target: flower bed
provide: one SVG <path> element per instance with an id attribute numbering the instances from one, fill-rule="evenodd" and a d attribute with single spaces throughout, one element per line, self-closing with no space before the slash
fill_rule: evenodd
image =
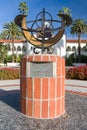
<path id="1" fill-rule="evenodd" d="M 78 66 L 76 67 L 70 68 L 66 68 L 66 79 L 74 79 L 87 80 L 87 66 Z"/>
<path id="2" fill-rule="evenodd" d="M 16 79 L 18 79 L 20 76 L 20 69 L 18 68 L 19 69 L 15 68 L 11 68 L 5 67 L 7 68 L 4 67 L 2 68 L 0 68 L 0 80 L 6 80 L 13 79 L 11 80 Z"/>

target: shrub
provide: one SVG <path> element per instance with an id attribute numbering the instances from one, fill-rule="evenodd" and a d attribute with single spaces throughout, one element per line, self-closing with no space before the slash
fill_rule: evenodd
<path id="1" fill-rule="evenodd" d="M 78 58 L 77 54 L 75 59 L 74 54 L 75 53 L 71 54 L 67 59 L 66 57 L 66 66 L 72 66 L 74 64 L 72 63 L 78 62 Z M 80 63 L 87 63 L 87 56 L 85 55 L 81 55 Z"/>
<path id="2" fill-rule="evenodd" d="M 15 53 L 14 55 L 14 61 L 16 62 L 20 62 L 22 58 L 24 55 L 23 54 L 19 54 L 18 57 Z M 8 55 L 10 56 L 7 56 L 7 62 L 12 62 L 12 55 Z"/>
<path id="3" fill-rule="evenodd" d="M 81 55 L 81 63 L 87 63 L 87 56 L 85 55 Z"/>
<path id="4" fill-rule="evenodd" d="M 20 70 L 16 68 L 9 68 L 5 67 L 7 68 L 0 68 L 0 80 L 4 80 L 15 79 L 19 79 L 20 77 Z"/>
<path id="5" fill-rule="evenodd" d="M 74 79 L 87 80 L 87 66 L 78 66 L 76 67 L 70 68 L 66 68 L 66 79 Z"/>
<path id="6" fill-rule="evenodd" d="M 71 54 L 66 60 L 66 66 L 72 66 L 75 61 L 74 60 L 74 54 Z"/>

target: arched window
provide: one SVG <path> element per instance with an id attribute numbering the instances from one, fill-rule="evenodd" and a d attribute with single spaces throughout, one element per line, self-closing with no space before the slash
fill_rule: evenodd
<path id="1" fill-rule="evenodd" d="M 66 51 L 71 51 L 71 47 L 69 45 L 66 49 Z"/>
<path id="2" fill-rule="evenodd" d="M 72 48 L 72 51 L 76 51 L 76 47 L 74 45 Z"/>
<path id="3" fill-rule="evenodd" d="M 19 45 L 17 48 L 17 51 L 21 51 L 21 47 Z"/>
<path id="4" fill-rule="evenodd" d="M 26 51 L 26 46 L 23 46 L 22 49 L 22 51 Z"/>
<path id="5" fill-rule="evenodd" d="M 82 49 L 83 53 L 84 52 L 87 50 L 85 45 Z"/>

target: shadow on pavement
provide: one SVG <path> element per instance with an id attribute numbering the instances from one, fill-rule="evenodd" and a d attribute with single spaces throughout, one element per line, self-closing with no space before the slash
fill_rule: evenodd
<path id="1" fill-rule="evenodd" d="M 20 91 L 18 90 L 4 91 L 6 90 L 0 89 L 0 100 L 13 108 L 18 111 L 20 111 Z"/>

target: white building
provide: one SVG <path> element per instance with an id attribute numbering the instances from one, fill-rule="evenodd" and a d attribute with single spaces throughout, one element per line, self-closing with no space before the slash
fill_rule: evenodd
<path id="1" fill-rule="evenodd" d="M 65 57 L 66 55 L 66 37 L 67 36 L 63 35 L 62 39 L 57 43 L 53 46 L 52 47 L 54 50 L 53 54 L 56 54 L 60 56 Z M 27 54 L 33 54 L 33 50 L 34 46 L 29 43 L 27 43 Z M 40 55 L 41 53 L 41 49 L 37 48 L 37 50 L 35 51 L 39 52 Z"/>
<path id="2" fill-rule="evenodd" d="M 59 55 L 60 56 L 65 57 L 66 55 L 66 35 L 63 35 L 62 39 L 56 44 L 55 45 L 55 54 Z"/>
<path id="3" fill-rule="evenodd" d="M 65 57 L 67 54 L 67 58 L 70 54 L 75 53 L 77 54 L 78 52 L 78 40 L 72 39 L 66 39 L 66 35 L 63 35 L 62 39 L 56 44 L 53 46 L 51 47 L 55 48 L 55 50 L 53 54 L 56 54 L 60 56 Z M 14 54 L 18 55 L 21 54 L 25 54 L 23 55 L 28 54 L 30 54 L 28 55 L 34 54 L 33 51 L 34 46 L 29 43 L 25 40 L 14 40 Z M 82 39 L 84 40 L 81 40 L 81 53 L 85 55 L 87 55 L 87 41 L 86 39 Z M 10 45 L 8 53 L 8 55 L 11 55 L 12 53 L 12 41 L 10 40 L 0 40 L 0 43 L 3 44 L 8 44 Z M 41 53 L 41 49 L 37 49 L 38 52 L 39 50 L 39 54 Z"/>
<path id="4" fill-rule="evenodd" d="M 67 39 L 66 42 L 66 52 L 67 58 L 70 54 L 74 53 L 78 54 L 78 40 L 76 39 Z M 83 55 L 87 55 L 87 39 L 82 39 L 81 42 L 81 54 Z"/>
<path id="5" fill-rule="evenodd" d="M 26 54 L 27 46 L 27 42 L 24 40 L 14 40 L 14 54 L 18 55 L 21 54 Z M 0 40 L 0 44 L 5 44 L 3 45 L 9 44 L 8 56 L 9 55 L 13 54 L 12 53 L 12 40 Z"/>

